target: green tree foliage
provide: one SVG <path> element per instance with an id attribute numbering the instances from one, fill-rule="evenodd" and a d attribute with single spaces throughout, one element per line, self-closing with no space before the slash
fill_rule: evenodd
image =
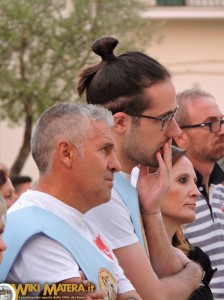
<path id="1" fill-rule="evenodd" d="M 146 39 L 148 44 L 152 30 L 148 21 L 139 17 L 139 13 L 146 8 L 137 0 L 8 0 L 0 0 L 0 7 L 0 119 L 6 118 L 15 124 L 25 124 L 24 138 L 19 152 L 11 169 L 11 174 L 19 174 L 30 151 L 30 140 L 33 122 L 47 107 L 57 102 L 76 101 L 75 77 L 82 66 L 89 62 L 91 55 L 91 44 L 97 38 L 103 35 L 110 35 L 121 39 L 123 45 L 128 47 L 131 43 L 131 50 L 136 45 L 136 49 L 140 49 Z"/>

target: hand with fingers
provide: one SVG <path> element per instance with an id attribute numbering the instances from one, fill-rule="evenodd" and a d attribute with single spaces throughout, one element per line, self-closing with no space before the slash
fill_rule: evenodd
<path id="1" fill-rule="evenodd" d="M 171 183 L 172 166 L 171 157 L 171 140 L 164 145 L 163 158 L 160 152 L 156 152 L 156 157 L 158 161 L 159 166 L 157 170 L 146 166 L 140 166 L 140 169 L 137 183 L 137 187 L 141 209 L 143 214 L 154 214 L 160 212 L 160 204 L 169 188 Z"/>
<path id="2" fill-rule="evenodd" d="M 87 300 L 104 300 L 104 296 L 105 296 L 103 291 L 94 291 L 96 292 L 91 292 L 87 294 L 86 294 L 84 299 Z"/>
<path id="3" fill-rule="evenodd" d="M 96 291 L 86 293 L 83 298 L 83 300 L 104 300 L 105 295 L 103 291 L 98 290 L 94 290 Z M 85 277 L 82 271 L 80 271 L 81 278 L 81 282 L 86 289 L 87 290 L 90 283 L 89 280 L 85 279 Z"/>

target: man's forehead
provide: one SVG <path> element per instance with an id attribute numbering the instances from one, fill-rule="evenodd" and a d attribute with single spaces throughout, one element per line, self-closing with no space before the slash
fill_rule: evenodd
<path id="1" fill-rule="evenodd" d="M 96 121 L 98 122 L 93 122 L 93 126 L 90 128 L 89 137 L 89 143 L 93 143 L 106 142 L 113 144 L 114 144 L 114 140 L 112 132 L 112 128 L 109 126 L 107 122 L 101 122 Z"/>
<path id="2" fill-rule="evenodd" d="M 165 114 L 163 113 L 171 112 L 175 110 L 177 104 L 176 99 L 176 94 L 175 89 L 173 85 L 170 81 L 166 81 L 164 82 L 155 84 L 154 86 L 145 89 L 144 94 L 145 99 L 148 103 L 148 108 L 145 110 L 150 111 L 156 111 L 160 114 Z"/>
<path id="3" fill-rule="evenodd" d="M 174 98 L 172 101 L 168 101 L 162 100 L 164 101 L 158 100 L 153 100 L 151 101 L 149 106 L 148 107 L 145 111 L 150 114 L 154 114 L 157 116 L 163 115 L 174 112 L 177 106 L 176 100 Z"/>
<path id="4" fill-rule="evenodd" d="M 110 126 L 107 122 L 102 120 L 103 121 L 93 121 L 91 122 L 90 131 L 88 132 L 92 133 L 92 136 L 95 136 L 100 134 L 103 133 L 110 135 L 111 134 L 112 136 L 112 128 Z"/>
<path id="5" fill-rule="evenodd" d="M 221 114 L 223 114 L 222 113 L 217 104 L 213 98 L 203 97 L 199 97 L 193 101 L 189 101 L 187 102 L 188 110 L 189 115 L 203 117 L 209 117 L 207 116 L 215 117 Z"/>
<path id="6" fill-rule="evenodd" d="M 197 106 L 208 105 L 217 106 L 217 104 L 214 98 L 206 96 L 200 95 L 199 95 L 192 97 L 190 96 L 186 97 L 186 105 L 193 106 Z"/>

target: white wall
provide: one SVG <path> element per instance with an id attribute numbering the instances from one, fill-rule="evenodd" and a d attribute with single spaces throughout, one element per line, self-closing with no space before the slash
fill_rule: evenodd
<path id="1" fill-rule="evenodd" d="M 159 44 L 155 44 L 149 47 L 147 53 L 156 58 L 170 70 L 173 76 L 173 80 L 178 93 L 185 89 L 193 87 L 199 87 L 209 92 L 214 95 L 221 109 L 224 113 L 224 20 L 204 20 L 200 21 L 194 20 L 177 20 L 175 21 L 167 21 L 164 27 L 158 34 L 162 36 L 162 40 Z"/>

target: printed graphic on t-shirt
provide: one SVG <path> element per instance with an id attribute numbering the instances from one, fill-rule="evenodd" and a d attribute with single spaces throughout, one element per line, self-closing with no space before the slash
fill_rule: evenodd
<path id="1" fill-rule="evenodd" d="M 100 250 L 101 251 L 108 257 L 113 260 L 113 258 L 109 249 L 104 243 L 101 238 L 99 234 L 98 235 L 94 241 L 94 242 L 96 245 Z"/>
<path id="2" fill-rule="evenodd" d="M 98 282 L 100 290 L 104 291 L 105 295 L 105 300 L 116 300 L 117 298 L 118 289 L 118 285 L 115 279 L 111 273 L 105 268 L 101 268 L 99 271 L 98 278 Z"/>

